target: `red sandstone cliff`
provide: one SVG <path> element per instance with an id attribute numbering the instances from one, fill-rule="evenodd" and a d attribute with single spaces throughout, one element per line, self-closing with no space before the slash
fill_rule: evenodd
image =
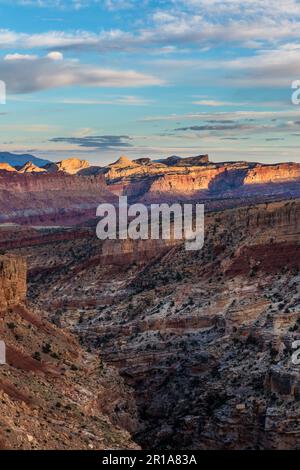
<path id="1" fill-rule="evenodd" d="M 61 173 L 57 174 L 37 173 L 22 174 L 3 172 L 0 175 L 0 222 L 12 222 L 43 225 L 56 225 L 60 224 L 65 225 L 77 223 L 95 216 L 96 207 L 101 203 L 106 202 L 114 202 L 117 198 L 108 190 L 104 176 L 100 175 L 94 176 L 78 176 L 68 175 Z"/>
<path id="2" fill-rule="evenodd" d="M 0 171 L 0 222 L 13 222 L 43 225 L 67 225 L 79 223 L 95 216 L 95 209 L 101 202 L 117 202 L 117 196 L 127 195 L 131 202 L 137 201 L 149 204 L 153 202 L 177 202 L 190 200 L 195 201 L 200 200 L 205 202 L 207 209 L 222 209 L 251 202 L 259 202 L 300 196 L 300 164 L 294 163 L 267 165 L 243 162 L 210 163 L 207 156 L 186 158 L 172 157 L 156 163 L 147 158 L 133 161 L 123 156 L 119 160 L 105 168 L 89 167 L 86 162 L 75 159 L 66 160 L 59 164 L 51 164 L 45 173 L 38 172 L 20 174 L 12 171 Z M 50 171 L 54 165 L 56 169 L 55 174 Z"/>
<path id="3" fill-rule="evenodd" d="M 300 165 L 295 163 L 281 163 L 283 164 L 271 165 L 266 166 L 264 165 L 258 165 L 254 168 L 248 171 L 247 175 L 244 181 L 244 184 L 261 184 L 282 182 L 286 181 L 299 180 L 300 178 Z"/>
<path id="4" fill-rule="evenodd" d="M 300 164 L 294 163 L 271 165 L 254 164 L 245 162 L 220 163 L 216 164 L 209 162 L 207 158 L 196 161 L 200 157 L 181 159 L 174 157 L 158 163 L 152 162 L 145 163 L 131 162 L 127 158 L 110 165 L 106 173 L 106 178 L 110 188 L 116 195 L 126 195 L 133 200 L 139 200 L 147 203 L 154 202 L 193 199 L 240 198 L 261 196 L 266 197 L 279 195 L 300 196 Z"/>

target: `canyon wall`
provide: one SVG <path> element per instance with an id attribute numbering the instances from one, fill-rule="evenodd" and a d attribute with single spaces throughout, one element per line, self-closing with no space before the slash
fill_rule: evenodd
<path id="1" fill-rule="evenodd" d="M 28 174 L 20 174 L 3 172 L 0 176 L 0 223 L 11 222 L 26 224 L 45 225 L 72 225 L 96 216 L 96 208 L 100 203 L 116 201 L 116 197 L 110 192 L 102 175 L 94 176 L 74 176 L 61 173 L 55 174 L 32 173 Z"/>
<path id="2" fill-rule="evenodd" d="M 46 174 L 24 174 L 0 172 L 0 191 L 11 191 L 23 193 L 34 192 L 57 191 L 73 190 L 78 191 L 92 191 L 96 192 L 103 191 L 108 191 L 106 184 L 104 175 L 90 176 L 74 176 L 62 173 L 52 174 L 44 173 Z"/>
<path id="3" fill-rule="evenodd" d="M 292 363 L 292 342 L 299 339 L 300 199 L 248 206 L 207 214 L 205 245 L 201 251 L 187 252 L 181 244 L 163 250 L 138 247 L 140 258 L 135 255 L 135 243 L 104 244 L 102 252 L 97 241 L 90 238 L 76 241 L 76 252 L 72 242 L 56 244 L 52 260 L 45 261 L 45 254 L 51 252 L 51 246 L 33 246 L 30 256 L 30 297 L 33 304 L 48 306 L 52 321 L 75 332 L 87 346 L 103 352 L 106 361 L 118 368 L 125 381 L 134 388 L 140 420 L 134 439 L 147 449 L 296 449 L 300 438 L 299 393 L 300 369 Z M 46 263 L 57 268 L 47 275 L 48 289 L 45 293 L 42 266 Z M 60 306 L 56 304 L 58 296 L 61 300 Z"/>
<path id="4" fill-rule="evenodd" d="M 262 165 L 258 165 L 254 168 L 248 171 L 245 179 L 243 184 L 261 184 L 282 182 L 286 181 L 299 180 L 300 178 L 300 165 L 295 163 L 284 163 L 276 165 L 270 165 L 266 166 Z"/>
<path id="5" fill-rule="evenodd" d="M 29 308 L 25 304 L 27 271 L 24 258 L 14 255 L 0 256 L 0 338 L 6 345 L 6 363 L 0 366 L 0 393 L 1 407 L 0 450 L 69 450 L 138 449 L 127 430 L 133 432 L 137 426 L 137 415 L 131 392 L 114 368 L 106 365 L 101 357 L 86 352 L 71 334 L 56 327 L 45 320 L 46 312 L 38 308 Z"/>
<path id="6" fill-rule="evenodd" d="M 286 198 L 300 196 L 300 165 L 296 163 L 286 163 L 275 165 L 265 165 L 243 162 L 221 163 L 213 163 L 206 161 L 195 166 L 192 159 L 185 159 L 172 161 L 172 165 L 160 163 L 149 163 L 145 165 L 138 165 L 127 160 L 110 167 L 106 174 L 106 178 L 111 191 L 117 195 L 126 195 L 132 200 L 148 203 L 159 202 L 194 200 L 198 199 L 207 201 L 207 207 L 213 207 L 213 201 L 221 198 L 230 199 L 255 198 L 255 202 L 278 196 Z"/>
<path id="7" fill-rule="evenodd" d="M 74 225 L 95 218 L 96 207 L 103 202 L 118 203 L 117 196 L 128 196 L 130 202 L 141 202 L 146 204 L 168 202 L 200 201 L 205 202 L 207 210 L 218 210 L 245 204 L 284 199 L 300 196 L 300 165 L 295 163 L 268 165 L 244 162 L 210 163 L 207 156 L 182 159 L 175 156 L 157 163 L 147 159 L 132 161 L 123 156 L 116 162 L 105 168 L 89 167 L 87 163 L 75 160 L 75 170 L 68 160 L 61 163 L 61 168 L 68 168 L 68 171 L 18 173 L 10 171 L 0 171 L 0 223 L 13 222 L 30 225 Z M 71 172 L 83 167 L 77 174 L 68 174 Z"/>
<path id="8" fill-rule="evenodd" d="M 44 230 L 26 246 L 10 245 L 14 252 L 28 257 L 29 271 L 29 305 L 41 310 L 56 325 L 74 332 L 88 347 L 96 350 L 112 365 L 118 368 L 127 384 L 133 387 L 139 411 L 139 421 L 134 426 L 127 413 L 122 419 L 135 433 L 135 440 L 145 448 L 170 449 L 179 448 L 196 449 L 296 448 L 300 437 L 299 396 L 300 371 L 291 363 L 291 343 L 299 337 L 298 321 L 300 304 L 299 286 L 300 258 L 300 203 L 298 199 L 236 208 L 207 215 L 205 245 L 202 251 L 187 253 L 181 243 L 164 247 L 154 242 L 101 242 L 96 239 L 94 229 L 84 230 L 75 238 L 75 229 L 55 232 Z"/>
<path id="9" fill-rule="evenodd" d="M 12 255 L 7 256 L 0 256 L 0 311 L 2 311 L 17 304 L 24 302 L 27 290 L 27 268 L 25 259 Z"/>

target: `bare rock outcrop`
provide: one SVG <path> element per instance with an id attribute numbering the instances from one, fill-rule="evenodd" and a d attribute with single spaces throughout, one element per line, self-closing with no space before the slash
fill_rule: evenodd
<path id="1" fill-rule="evenodd" d="M 34 164 L 30 161 L 31 162 L 28 162 L 17 171 L 22 174 L 23 173 L 39 173 L 46 172 L 46 170 L 42 168 L 41 168 Z"/>
<path id="2" fill-rule="evenodd" d="M 52 163 L 48 164 L 44 167 L 48 172 L 53 173 L 58 172 L 62 172 L 73 175 L 78 173 L 83 170 L 88 169 L 90 166 L 89 162 L 85 160 L 81 160 L 77 158 L 69 158 L 56 163 Z"/>
<path id="3" fill-rule="evenodd" d="M 0 161 L 0 171 L 15 172 L 17 171 L 14 167 L 7 163 L 1 163 Z"/>
<path id="4" fill-rule="evenodd" d="M 0 311 L 2 311 L 17 304 L 24 302 L 27 290 L 27 268 L 25 259 L 12 255 L 0 255 Z"/>

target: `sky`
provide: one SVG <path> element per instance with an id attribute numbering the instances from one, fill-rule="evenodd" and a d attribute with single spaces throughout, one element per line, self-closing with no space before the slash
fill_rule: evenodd
<path id="1" fill-rule="evenodd" d="M 189 156 L 208 153 L 212 161 L 246 160 L 267 163 L 290 161 L 300 162 L 300 106 L 291 103 L 292 81 L 300 79 L 300 1 L 294 0 L 30 0 L 0 0 L 0 80 L 6 84 L 7 95 L 6 104 L 0 104 L 0 151 L 28 153 L 55 161 L 72 157 L 88 159 L 92 164 L 104 165 L 125 154 L 130 158 L 149 157 L 156 159 L 172 155 Z"/>

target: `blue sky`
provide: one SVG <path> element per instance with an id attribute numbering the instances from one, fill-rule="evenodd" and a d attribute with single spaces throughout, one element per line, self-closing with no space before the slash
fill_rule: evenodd
<path id="1" fill-rule="evenodd" d="M 18 0 L 12 1 L 0 0 L 0 80 L 7 82 L 7 105 L 0 105 L 0 151 L 29 152 L 53 160 L 71 157 L 88 158 L 92 163 L 105 164 L 125 154 L 132 158 L 147 156 L 158 158 L 175 154 L 185 156 L 208 152 L 214 161 L 245 159 L 264 162 L 300 161 L 300 107 L 291 103 L 291 82 L 300 78 L 300 3 L 295 0 L 98 0 Z"/>

